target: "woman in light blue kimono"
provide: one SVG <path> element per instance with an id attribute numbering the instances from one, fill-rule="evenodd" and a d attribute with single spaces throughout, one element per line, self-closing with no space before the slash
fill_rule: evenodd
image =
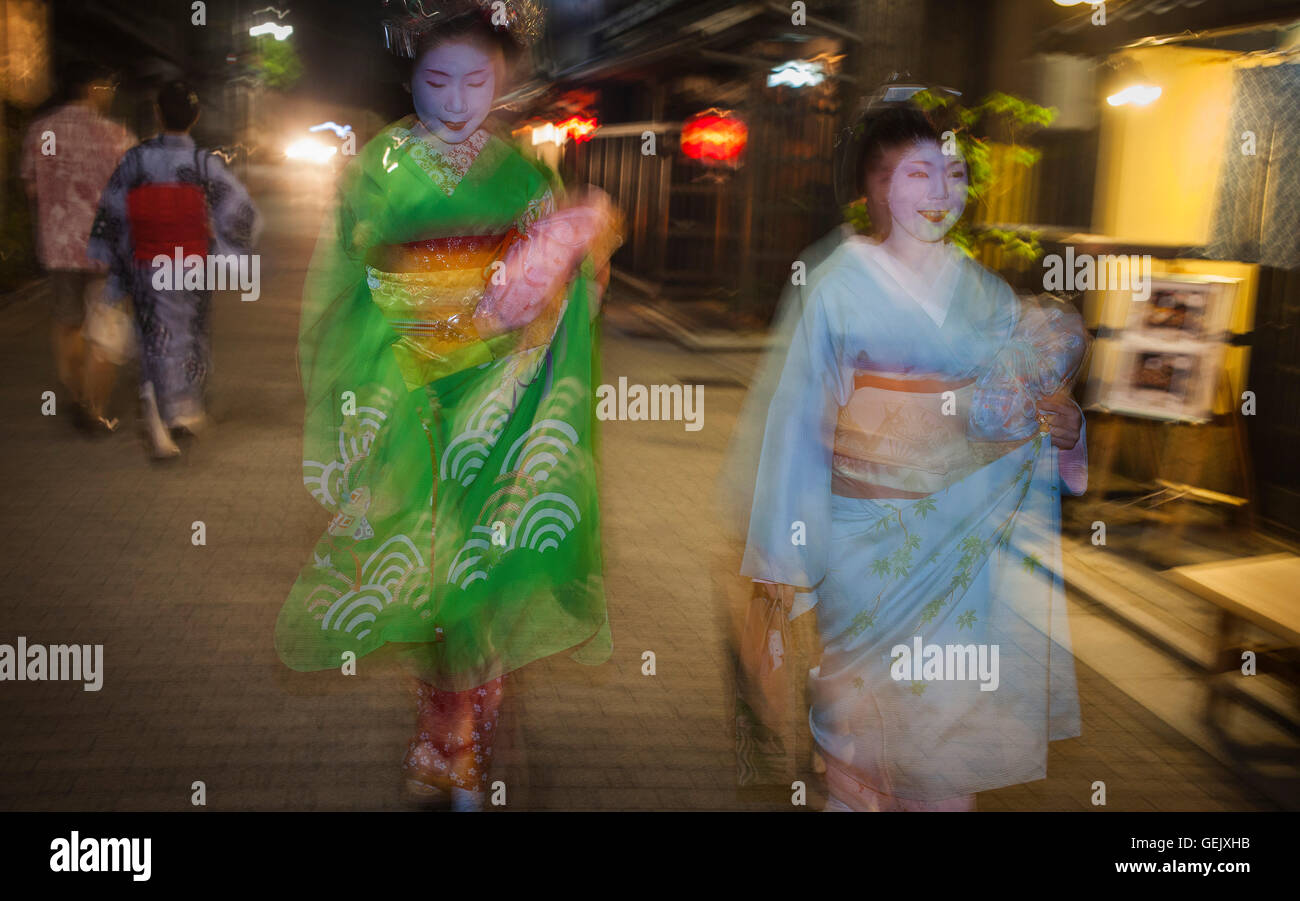
<path id="1" fill-rule="evenodd" d="M 733 446 L 732 484 L 752 499 L 742 570 L 773 603 L 778 599 L 796 616 L 814 608 L 824 654 L 809 676 L 810 727 L 827 772 L 830 810 L 971 810 L 978 792 L 1045 777 L 1047 742 L 1079 734 L 1079 712 L 1060 575 L 1059 509 L 1062 472 L 1073 493 L 1083 492 L 1082 415 L 1065 393 L 1087 342 L 1076 313 L 1060 304 L 1019 302 L 1008 285 L 944 239 L 964 210 L 969 178 L 962 157 L 944 154 L 938 132 L 924 114 L 908 106 L 891 105 L 868 115 L 856 170 L 875 227 L 873 236 L 843 234 L 786 296 L 778 327 L 782 337 L 752 393 Z"/>

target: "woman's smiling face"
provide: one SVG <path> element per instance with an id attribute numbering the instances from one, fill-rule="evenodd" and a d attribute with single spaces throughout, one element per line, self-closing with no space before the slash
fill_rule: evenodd
<path id="1" fill-rule="evenodd" d="M 450 144 L 457 144 L 469 138 L 479 127 L 490 112 L 504 66 L 501 52 L 481 46 L 478 42 L 456 40 L 439 43 L 428 50 L 417 59 L 412 73 L 411 88 L 415 109 L 422 122 L 440 139 Z"/>
<path id="2" fill-rule="evenodd" d="M 891 223 L 916 240 L 928 243 L 940 242 L 964 212 L 969 182 L 966 163 L 960 155 L 945 155 L 937 142 L 926 140 L 902 150 L 890 178 L 888 190 L 888 206 Z"/>

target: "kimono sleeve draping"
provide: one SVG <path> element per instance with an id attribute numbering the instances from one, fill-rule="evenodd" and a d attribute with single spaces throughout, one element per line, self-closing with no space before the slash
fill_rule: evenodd
<path id="1" fill-rule="evenodd" d="M 747 550 L 741 568 L 742 574 L 812 590 L 824 577 L 830 528 L 830 469 L 838 409 L 852 393 L 852 369 L 844 365 L 840 339 L 845 327 L 826 300 L 829 292 L 845 289 L 837 276 L 817 277 L 808 290 L 807 301 L 797 299 L 799 314 L 790 337 L 789 350 L 770 405 L 768 423 L 762 438 L 761 455 L 754 491 L 754 514 L 749 521 Z"/>

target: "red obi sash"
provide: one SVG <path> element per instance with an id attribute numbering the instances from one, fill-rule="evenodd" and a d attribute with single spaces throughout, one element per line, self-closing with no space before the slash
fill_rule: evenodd
<path id="1" fill-rule="evenodd" d="M 181 247 L 182 256 L 194 255 L 207 256 L 209 237 L 206 197 L 201 187 L 195 184 L 161 183 L 141 186 L 130 190 L 127 195 L 127 212 L 132 231 L 135 260 L 147 262 L 160 254 L 170 257 Z"/>
<path id="2" fill-rule="evenodd" d="M 376 246 L 369 254 L 368 261 L 374 268 L 388 272 L 434 272 L 461 269 L 484 269 L 494 261 L 504 256 L 504 252 L 520 235 L 512 228 L 505 233 L 440 237 L 401 244 Z"/>

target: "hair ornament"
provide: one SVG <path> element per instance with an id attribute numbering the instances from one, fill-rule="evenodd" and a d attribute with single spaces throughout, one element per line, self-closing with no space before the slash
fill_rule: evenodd
<path id="1" fill-rule="evenodd" d="M 544 31 L 545 13 L 538 0 L 382 0 L 386 15 L 382 22 L 386 47 L 390 52 L 413 59 L 420 41 L 428 33 L 455 19 L 468 15 L 476 15 L 496 31 L 507 34 L 520 48 L 530 47 L 540 39 Z"/>

